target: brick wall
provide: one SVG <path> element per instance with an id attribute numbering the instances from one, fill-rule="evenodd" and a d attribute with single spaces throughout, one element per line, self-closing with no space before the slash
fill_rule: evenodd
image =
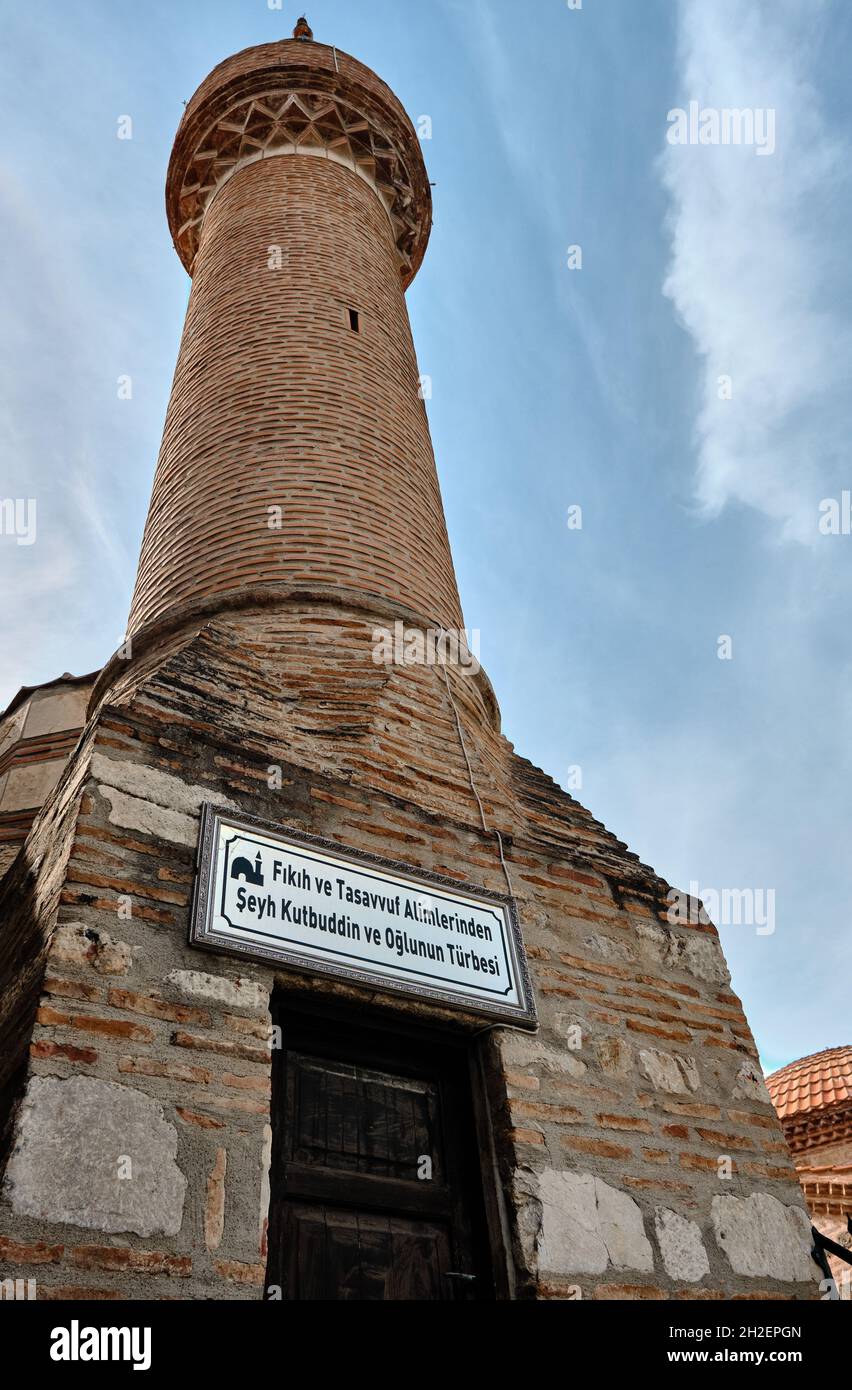
<path id="1" fill-rule="evenodd" d="M 130 626 L 133 631 L 176 604 L 253 583 L 329 583 L 397 599 L 451 629 L 463 626 L 413 344 L 388 218 L 372 188 L 349 169 L 321 159 L 281 157 L 251 164 L 234 175 L 220 190 L 207 213 L 142 551 Z M 283 267 L 268 269 L 269 247 L 283 247 Z M 281 507 L 280 529 L 270 529 L 270 507 Z M 360 314 L 360 332 L 349 328 L 349 306 Z"/>
<path id="2" fill-rule="evenodd" d="M 90 1296 L 263 1298 L 270 1067 L 266 1041 L 269 996 L 280 973 L 192 950 L 186 938 L 199 805 L 207 800 L 496 890 L 505 888 L 495 840 L 483 832 L 442 677 L 434 668 L 377 668 L 372 659 L 372 616 L 324 603 L 233 613 L 184 636 L 155 676 L 129 664 L 90 730 L 84 787 L 46 964 L 0 1219 L 0 1263 L 4 1274 L 37 1278 L 41 1298 L 81 1289 Z M 665 922 L 665 885 L 548 778 L 516 756 L 498 730 L 479 683 L 455 671 L 451 679 L 486 817 L 502 830 L 538 999 L 542 1030 L 534 1037 L 497 1030 L 484 1045 L 499 1163 L 508 1200 L 518 1292 L 533 1297 L 807 1297 L 812 1287 L 803 1202 L 782 1134 L 759 1075 L 755 1049 L 711 926 L 674 927 Z M 34 919 L 41 900 L 17 883 L 14 913 Z M 292 976 L 293 987 L 366 998 L 339 985 Z M 482 1024 L 421 1004 L 421 1015 L 475 1030 Z M 390 1011 L 409 1008 L 379 993 L 372 1000 Z M 115 1176 L 121 1159 L 130 1160 L 133 1178 Z M 280 768 L 280 790 L 269 788 L 269 767 Z"/>

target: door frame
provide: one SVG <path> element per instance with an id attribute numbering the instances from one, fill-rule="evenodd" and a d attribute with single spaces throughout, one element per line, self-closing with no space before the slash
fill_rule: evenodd
<path id="1" fill-rule="evenodd" d="M 476 1214 L 481 1230 L 481 1257 L 490 1287 L 484 1298 L 503 1302 L 516 1299 L 516 1281 L 505 1195 L 500 1179 L 491 1107 L 488 1096 L 487 1036 L 501 1025 L 494 1023 L 473 1032 L 453 1022 L 424 1021 L 392 1010 L 354 1001 L 343 1001 L 281 982 L 275 985 L 271 1001 L 272 1023 L 282 1026 L 282 1045 L 286 1048 L 286 1020 L 289 1016 L 309 1030 L 325 1023 L 353 1033 L 368 1031 L 399 1039 L 425 1052 L 430 1044 L 458 1054 L 459 1076 L 471 1105 L 471 1130 L 477 1154 L 471 1162 L 482 1210 Z M 275 1076 L 281 1077 L 281 1070 L 273 1064 L 273 1108 L 283 1104 L 283 1098 L 276 1090 Z"/>

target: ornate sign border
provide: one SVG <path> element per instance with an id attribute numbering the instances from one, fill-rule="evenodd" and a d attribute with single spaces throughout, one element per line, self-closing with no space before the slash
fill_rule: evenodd
<path id="1" fill-rule="evenodd" d="M 204 803 L 201 809 L 201 826 L 196 856 L 196 869 L 189 929 L 189 944 L 203 949 L 286 967 L 310 974 L 320 974 L 392 994 L 437 1003 L 478 1016 L 534 1030 L 538 1025 L 534 997 L 514 898 L 360 850 L 285 825 L 272 823 Z M 363 968 L 349 967 L 304 956 L 285 945 L 264 947 L 253 941 L 242 944 L 213 930 L 216 849 L 222 824 L 239 831 L 258 832 L 283 844 L 301 845 L 357 866 L 367 866 L 411 882 L 416 887 L 433 885 L 505 909 L 509 927 L 505 942 L 522 1005 L 501 1004 L 440 987 L 410 983 Z"/>

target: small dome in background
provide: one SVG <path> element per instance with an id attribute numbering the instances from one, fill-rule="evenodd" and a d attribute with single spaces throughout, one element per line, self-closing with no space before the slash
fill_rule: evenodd
<path id="1" fill-rule="evenodd" d="M 776 1111 L 782 1120 L 798 1114 L 826 1108 L 852 1099 L 852 1046 L 841 1046 L 827 1049 L 789 1064 L 765 1079 Z"/>

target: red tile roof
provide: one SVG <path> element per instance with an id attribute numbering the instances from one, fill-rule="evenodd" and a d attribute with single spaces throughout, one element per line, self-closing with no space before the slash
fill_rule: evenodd
<path id="1" fill-rule="evenodd" d="M 766 1083 L 779 1118 L 783 1119 L 799 1113 L 822 1109 L 852 1100 L 852 1045 L 827 1049 L 792 1063 L 766 1078 Z"/>

